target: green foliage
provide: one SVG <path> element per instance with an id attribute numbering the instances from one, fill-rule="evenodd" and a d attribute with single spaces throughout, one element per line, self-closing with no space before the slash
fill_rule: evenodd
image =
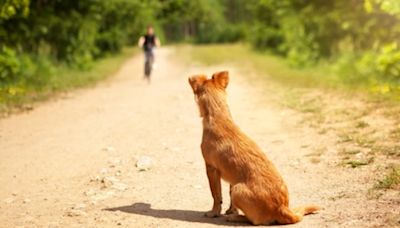
<path id="1" fill-rule="evenodd" d="M 1 51 L 0 54 L 0 79 L 3 80 L 12 80 L 15 76 L 19 74 L 21 70 L 21 65 L 18 59 L 14 50 L 9 48 L 5 46 L 3 46 Z"/>
<path id="2" fill-rule="evenodd" d="M 286 58 L 291 66 L 311 68 L 319 64 L 330 64 L 331 71 L 339 76 L 336 80 L 353 85 L 359 85 L 369 87 L 374 91 L 383 94 L 392 92 L 400 94 L 400 52 L 399 48 L 400 42 L 400 4 L 399 0 L 358 0 L 350 2 L 346 1 L 300 0 L 249 0 L 240 7 L 233 7 L 231 3 L 236 0 L 226 0 L 227 8 L 239 10 L 242 14 L 246 12 L 248 16 L 242 19 L 248 28 L 244 36 L 256 50 L 267 50 L 271 53 L 277 54 Z"/>
<path id="3" fill-rule="evenodd" d="M 240 26 L 228 24 L 222 13 L 224 9 L 220 2 L 221 1 L 209 0 L 195 0 L 191 1 L 183 0 L 167 0 L 162 2 L 162 6 L 158 15 L 161 24 L 167 39 L 174 42 L 185 41 L 193 41 L 197 43 L 229 42 L 236 41 L 242 38 L 243 34 Z"/>
<path id="4" fill-rule="evenodd" d="M 20 16 L 25 17 L 29 14 L 29 6 L 30 0 L 2 0 L 4 1 L 0 7 L 0 18 L 3 19 L 9 19 L 11 18 Z"/>
<path id="5" fill-rule="evenodd" d="M 78 71 L 89 71 L 99 59 L 121 51 L 125 45 L 136 43 L 139 35 L 143 34 L 148 23 L 155 18 L 155 6 L 159 1 L 123 0 L 111 0 L 107 1 L 97 0 L 74 1 L 60 0 L 55 1 L 35 0 L 0 0 L 0 103 L 5 103 L 17 97 L 29 96 L 29 93 L 40 93 L 41 89 L 64 88 L 63 84 L 71 84 L 67 80 L 83 81 L 79 76 L 61 77 L 59 69 L 74 69 Z"/>

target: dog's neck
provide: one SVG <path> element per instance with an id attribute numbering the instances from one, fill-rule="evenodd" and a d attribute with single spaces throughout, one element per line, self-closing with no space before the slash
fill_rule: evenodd
<path id="1" fill-rule="evenodd" d="M 212 98 L 208 97 L 209 98 L 204 98 L 199 101 L 200 112 L 201 116 L 203 119 L 203 128 L 209 130 L 214 128 L 220 125 L 226 125 L 230 123 L 233 123 L 232 117 L 228 106 L 224 97 L 219 97 L 215 98 L 211 97 Z"/>

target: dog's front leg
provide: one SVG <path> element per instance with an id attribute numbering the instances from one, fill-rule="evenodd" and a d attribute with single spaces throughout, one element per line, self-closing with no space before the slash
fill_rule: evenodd
<path id="1" fill-rule="evenodd" d="M 206 169 L 210 187 L 214 202 L 213 207 L 211 211 L 205 213 L 205 216 L 210 217 L 216 217 L 220 216 L 221 210 L 222 199 L 221 188 L 221 178 L 220 173 L 218 170 L 211 166 L 206 164 Z"/>

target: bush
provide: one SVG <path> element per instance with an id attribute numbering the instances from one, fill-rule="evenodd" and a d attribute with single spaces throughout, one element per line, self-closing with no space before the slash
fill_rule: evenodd
<path id="1" fill-rule="evenodd" d="M 21 70 L 21 64 L 14 50 L 5 46 L 3 46 L 0 52 L 0 81 L 10 81 L 14 79 L 20 74 Z"/>

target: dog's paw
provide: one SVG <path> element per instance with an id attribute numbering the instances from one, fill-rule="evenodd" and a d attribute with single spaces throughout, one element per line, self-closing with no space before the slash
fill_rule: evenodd
<path id="1" fill-rule="evenodd" d="M 205 213 L 204 216 L 206 217 L 213 218 L 221 216 L 220 215 L 220 213 L 219 212 L 209 211 Z"/>
<path id="2" fill-rule="evenodd" d="M 238 210 L 236 208 L 232 207 L 230 207 L 230 208 L 226 210 L 225 214 L 227 215 L 231 215 L 232 214 L 237 215 L 238 214 Z"/>

